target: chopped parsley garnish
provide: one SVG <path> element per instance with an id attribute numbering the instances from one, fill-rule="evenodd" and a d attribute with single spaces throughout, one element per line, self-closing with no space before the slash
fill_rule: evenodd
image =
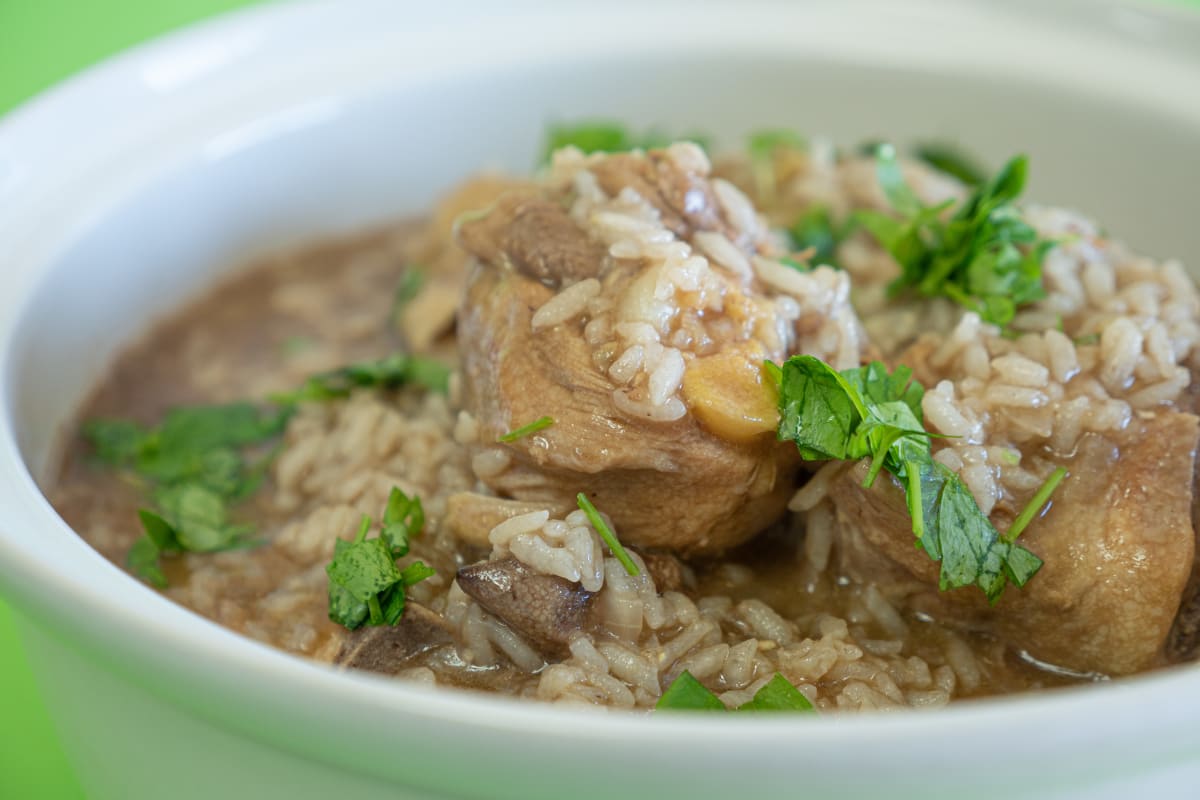
<path id="1" fill-rule="evenodd" d="M 658 130 L 652 129 L 640 134 L 635 134 L 622 124 L 599 120 L 572 124 L 557 124 L 548 126 L 541 161 L 546 164 L 555 151 L 564 147 L 573 146 L 585 153 L 603 152 L 613 153 L 639 149 L 645 150 L 664 147 L 680 139 L 691 141 L 707 149 L 708 137 L 702 133 L 675 137 Z"/>
<path id="2" fill-rule="evenodd" d="M 768 129 L 751 133 L 748 139 L 747 148 L 751 170 L 757 191 L 760 196 L 768 198 L 775 196 L 777 188 L 775 165 L 776 154 L 780 151 L 805 151 L 808 147 L 807 139 L 795 132 L 787 129 Z"/>
<path id="3" fill-rule="evenodd" d="M 601 538 L 629 575 L 636 576 L 640 574 L 640 570 L 619 541 L 616 535 L 600 515 L 598 511 L 582 491 L 577 496 L 577 503 Z"/>
<path id="4" fill-rule="evenodd" d="M 363 517 L 354 541 L 336 540 L 334 558 L 326 568 L 328 578 L 329 618 L 350 630 L 366 625 L 396 625 L 401 618 L 406 605 L 407 589 L 434 574 L 433 569 L 418 560 L 402 570 L 395 561 L 408 553 L 410 538 L 418 536 L 423 528 L 424 516 L 419 498 L 411 498 L 393 486 L 383 518 L 379 536 L 370 539 L 366 538 L 373 523 L 368 515 Z"/>
<path id="5" fill-rule="evenodd" d="M 913 152 L 916 158 L 944 173 L 954 177 L 969 187 L 979 186 L 987 180 L 987 171 L 972 157 L 956 146 L 948 143 L 929 142 L 916 145 Z"/>
<path id="6" fill-rule="evenodd" d="M 931 559 L 941 562 L 938 587 L 943 590 L 977 585 L 994 604 L 1008 582 L 1022 587 L 1042 565 L 1037 556 L 1013 542 L 1014 537 L 1001 537 L 959 476 L 931 458 L 930 435 L 924 428 L 921 407 L 924 390 L 906 366 L 889 373 L 881 362 L 839 372 L 811 355 L 792 356 L 781 368 L 770 363 L 766 368 L 778 386 L 781 419 L 777 438 L 794 442 L 805 460 L 871 460 L 863 485 L 869 488 L 883 469 L 896 477 L 904 488 L 914 536 Z M 1046 500 L 1057 482 L 1045 494 Z"/>
<path id="7" fill-rule="evenodd" d="M 672 682 L 656 704 L 656 710 L 726 711 L 726 707 L 718 697 L 709 690 L 689 672 L 685 670 Z M 815 713 L 815 709 L 807 697 L 780 674 L 776 673 L 773 678 L 758 691 L 751 700 L 738 707 L 736 711 L 786 711 Z"/>
<path id="8" fill-rule="evenodd" d="M 836 248 L 847 235 L 852 225 L 837 225 L 833 220 L 827 206 L 815 205 L 804 212 L 787 230 L 792 242 L 793 249 L 800 251 L 812 249 L 812 254 L 808 261 L 813 264 L 840 268 L 836 260 Z"/>
<path id="9" fill-rule="evenodd" d="M 127 558 L 128 569 L 151 584 L 162 589 L 167 582 L 159 564 L 161 555 L 185 552 L 214 552 L 244 545 L 252 529 L 229 520 L 228 505 L 251 494 L 261 482 L 268 454 L 254 460 L 250 451 L 280 435 L 292 411 L 287 407 L 267 412 L 248 402 L 222 405 L 189 407 L 170 410 L 159 426 L 147 429 L 129 420 L 93 420 L 84 425 L 84 435 L 92 443 L 96 457 L 106 464 L 127 470 L 146 486 L 156 508 L 138 510 L 144 534 L 133 546 Z"/>
<path id="10" fill-rule="evenodd" d="M 410 265 L 405 268 L 393 294 L 393 300 L 389 315 L 390 322 L 394 326 L 398 325 L 407 305 L 413 301 L 424 286 L 426 279 L 425 271 L 420 266 Z"/>
<path id="11" fill-rule="evenodd" d="M 1035 494 L 1015 519 L 1003 537 L 1010 542 L 1014 541 L 1046 504 L 1057 487 L 1067 475 L 1067 468 L 1058 466 L 1048 477 Z"/>
<path id="12" fill-rule="evenodd" d="M 513 442 L 554 425 L 555 421 L 551 416 L 543 416 L 534 421 L 510 431 L 498 437 L 497 441 L 503 443 L 509 443 Z"/>
<path id="13" fill-rule="evenodd" d="M 993 177 L 976 188 L 945 220 L 943 215 L 955 202 L 951 200 L 935 206 L 925 206 L 905 181 L 891 145 L 881 145 L 876 153 L 876 172 L 881 187 L 898 216 L 869 210 L 856 212 L 854 218 L 897 260 L 902 272 L 890 288 L 893 293 L 909 288 L 926 297 L 947 297 L 978 314 L 985 321 L 1004 328 L 1012 321 L 1018 306 L 1044 298 L 1041 264 L 1045 253 L 1055 243 L 1039 239 L 1035 230 L 1023 220 L 1013 203 L 1023 189 L 1026 178 L 1027 160 L 1023 155 L 1012 159 Z"/>
<path id="14" fill-rule="evenodd" d="M 310 377 L 300 388 L 291 392 L 276 395 L 271 398 L 273 402 L 286 406 L 304 402 L 318 402 L 347 397 L 354 388 L 394 389 L 407 385 L 416 385 L 442 394 L 447 391 L 450 369 L 440 362 L 429 358 L 401 353 L 396 353 L 379 360 L 354 364 Z"/>
<path id="15" fill-rule="evenodd" d="M 131 474 L 145 490 L 153 505 L 138 512 L 144 535 L 134 543 L 127 557 L 127 566 L 136 576 L 161 589 L 168 584 L 159 562 L 162 556 L 189 552 L 213 552 L 249 545 L 252 527 L 232 521 L 229 507 L 253 494 L 261 484 L 277 448 L 273 447 L 299 403 L 343 398 L 355 387 L 394 388 L 411 383 L 435 391 L 446 391 L 449 368 L 429 359 L 398 354 L 377 361 L 360 363 L 310 378 L 300 389 L 272 398 L 274 406 L 265 408 L 250 402 L 182 407 L 169 411 L 158 426 L 148 428 L 129 420 L 95 419 L 84 424 L 83 435 L 90 442 L 97 460 Z M 423 519 L 412 524 L 419 529 Z"/>

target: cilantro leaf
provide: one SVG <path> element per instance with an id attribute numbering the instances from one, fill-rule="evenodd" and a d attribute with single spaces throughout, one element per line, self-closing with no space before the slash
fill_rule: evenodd
<path id="1" fill-rule="evenodd" d="M 388 545 L 393 556 L 398 558 L 408 554 L 410 538 L 419 536 L 423 530 L 425 519 L 421 500 L 415 496 L 411 498 L 397 487 L 393 487 L 382 519 L 381 537 Z"/>
<path id="2" fill-rule="evenodd" d="M 777 185 L 775 170 L 775 159 L 778 152 L 787 150 L 804 151 L 808 149 L 808 142 L 804 137 L 793 131 L 786 129 L 767 129 L 751 133 L 748 139 L 747 148 L 751 169 L 758 194 L 765 197 L 771 197 L 776 193 Z"/>
<path id="3" fill-rule="evenodd" d="M 426 282 L 426 273 L 421 267 L 410 265 L 405 268 L 394 292 L 392 306 L 388 317 L 393 327 L 399 324 L 406 307 L 420 292 Z"/>
<path id="4" fill-rule="evenodd" d="M 901 266 L 901 276 L 890 286 L 893 293 L 909 288 L 926 297 L 945 296 L 979 314 L 985 321 L 1005 328 L 1012 320 L 1019 306 L 1044 298 L 1041 263 L 1053 242 L 1039 241 L 1035 230 L 1025 222 L 1013 204 L 1025 186 L 1028 165 L 1025 156 L 1013 157 L 992 179 L 982 182 L 946 219 L 942 213 L 955 204 L 951 201 L 935 206 L 925 206 L 905 182 L 893 148 L 882 144 L 876 152 L 876 177 L 897 216 L 871 211 L 859 211 L 853 216 Z"/>
<path id="5" fill-rule="evenodd" d="M 711 711 L 727 711 L 724 703 L 685 669 L 670 685 L 656 704 L 656 710 Z M 815 713 L 815 709 L 809 700 L 785 678 L 777 672 L 770 681 L 757 691 L 752 699 L 738 707 L 736 711 L 785 711 Z"/>
<path id="6" fill-rule="evenodd" d="M 82 433 L 92 446 L 94 456 L 101 461 L 111 465 L 125 465 L 134 459 L 141 448 L 147 436 L 147 432 L 138 424 L 130 420 L 95 419 L 85 422 Z"/>
<path id="7" fill-rule="evenodd" d="M 781 422 L 779 428 L 779 438 L 794 441 L 805 459 L 846 459 L 850 450 L 852 436 L 867 410 L 858 399 L 858 394 L 847 384 L 846 379 L 831 367 L 813 356 L 803 355 L 790 358 L 782 366 L 780 401 Z"/>
<path id="8" fill-rule="evenodd" d="M 305 402 L 321 402 L 347 397 L 354 388 L 394 389 L 407 385 L 416 385 L 432 391 L 443 393 L 447 392 L 450 368 L 432 359 L 399 352 L 378 360 L 357 363 L 310 377 L 302 386 L 293 391 L 274 395 L 272 401 L 286 408 Z"/>
<path id="9" fill-rule="evenodd" d="M 726 707 L 714 694 L 704 687 L 689 671 L 685 670 L 669 685 L 656 704 L 656 710 L 699 710 L 725 711 Z"/>
<path id="10" fill-rule="evenodd" d="M 127 568 L 135 575 L 156 588 L 164 589 L 168 586 L 168 581 L 160 566 L 161 551 L 152 538 L 147 534 L 135 541 L 127 554 L 126 563 Z"/>
<path id="11" fill-rule="evenodd" d="M 805 460 L 854 460 L 869 458 L 871 463 L 862 485 L 869 487 L 884 469 L 901 481 L 915 539 L 933 561 L 940 561 L 939 589 L 947 590 L 975 585 L 994 603 L 1009 581 L 1021 587 L 1041 566 L 1040 558 L 1012 542 L 1013 537 L 1002 539 L 959 476 L 931 458 L 930 435 L 923 427 L 921 405 L 924 388 L 912 378 L 912 370 L 902 365 L 890 373 L 881 362 L 839 372 L 811 355 L 792 356 L 782 367 L 768 366 L 767 372 L 778 379 L 780 417 L 778 439 L 794 441 Z M 1035 509 L 1042 506 L 1055 486 L 1051 485 L 1043 498 L 1034 497 Z"/>
<path id="12" fill-rule="evenodd" d="M 543 161 L 547 163 L 553 152 L 564 147 L 573 146 L 585 153 L 602 152 L 618 152 L 633 149 L 633 140 L 628 130 L 621 124 L 602 121 L 594 121 L 575 124 L 552 125 L 547 128 L 545 136 L 546 141 L 543 151 Z"/>
<path id="13" fill-rule="evenodd" d="M 828 207 L 816 205 L 806 210 L 787 230 L 795 250 L 802 251 L 812 249 L 813 253 L 809 260 L 813 264 L 840 268 L 836 260 L 836 248 L 851 230 L 851 225 L 840 226 L 835 225 Z"/>
<path id="14" fill-rule="evenodd" d="M 682 136 L 672 136 L 660 130 L 652 129 L 640 135 L 634 134 L 623 124 L 602 120 L 595 120 L 569 124 L 555 124 L 548 126 L 540 163 L 548 163 L 553 153 L 564 147 L 573 146 L 585 153 L 603 152 L 608 153 L 622 152 L 637 149 L 648 149 L 664 147 L 679 139 L 691 141 L 707 149 L 707 135 L 694 133 Z"/>
<path id="15" fill-rule="evenodd" d="M 954 177 L 969 187 L 977 186 L 985 182 L 988 173 L 973 158 L 954 145 L 946 143 L 929 142 L 917 145 L 914 149 L 915 157 L 938 170 Z"/>
<path id="16" fill-rule="evenodd" d="M 815 712 L 815 708 L 805 695 L 780 674 L 776 673 L 773 678 L 756 693 L 751 701 L 739 706 L 738 711 L 776 711 Z"/>
<path id="17" fill-rule="evenodd" d="M 370 517 L 364 516 L 353 541 L 338 539 L 335 543 L 334 556 L 326 568 L 328 580 L 329 615 L 331 620 L 351 630 L 364 625 L 395 625 L 402 617 L 407 601 L 407 589 L 434 574 L 434 570 L 418 560 L 401 571 L 395 560 L 408 552 L 408 537 L 419 535 L 424 519 L 419 498 L 409 498 L 395 486 L 389 496 L 380 535 L 368 540 L 367 535 L 372 525 Z"/>
<path id="18" fill-rule="evenodd" d="M 501 443 L 511 443 L 539 431 L 552 426 L 555 422 L 554 418 L 549 416 L 543 416 L 534 421 L 510 431 L 498 437 L 497 441 Z"/>
<path id="19" fill-rule="evenodd" d="M 296 391 L 277 397 L 273 408 L 247 402 L 181 407 L 170 410 L 157 426 L 146 428 L 132 421 L 100 419 L 88 421 L 82 430 L 99 462 L 133 472 L 146 486 L 156 508 L 139 511 L 139 518 L 146 535 L 137 541 L 128 555 L 127 565 L 132 572 L 160 589 L 167 581 L 159 565 L 162 556 L 185 552 L 212 552 L 248 545 L 251 528 L 231 521 L 230 505 L 251 495 L 261 484 L 279 445 L 262 455 L 262 446 L 279 438 L 300 401 L 342 398 L 354 387 L 394 388 L 409 383 L 444 392 L 448 383 L 449 368 L 429 359 L 396 354 L 377 361 L 357 363 L 310 379 Z M 425 522 L 419 499 L 410 500 L 400 492 L 394 508 L 390 502 L 383 536 L 398 557 L 408 550 L 408 537 L 418 535 Z M 350 611 L 352 594 L 338 602 L 345 615 L 354 616 Z"/>

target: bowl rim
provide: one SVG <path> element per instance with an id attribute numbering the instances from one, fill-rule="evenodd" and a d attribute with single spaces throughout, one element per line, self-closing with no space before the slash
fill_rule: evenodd
<path id="1" fill-rule="evenodd" d="M 381 734 L 388 728 L 379 718 L 393 714 L 427 725 L 433 742 L 451 742 L 468 730 L 479 736 L 512 734 L 604 746 L 631 755 L 653 743 L 680 764 L 718 737 L 734 736 L 746 747 L 777 750 L 781 732 L 793 746 L 813 746 L 821 753 L 872 745 L 895 748 L 901 741 L 949 741 L 991 736 L 992 731 L 1074 727 L 1081 743 L 1117 755 L 1106 721 L 1116 715 L 1136 722 L 1123 730 L 1121 742 L 1154 731 L 1156 737 L 1173 736 L 1176 757 L 1200 745 L 1200 736 L 1178 698 L 1200 694 L 1200 673 L 1185 667 L 1127 678 L 1102 689 L 1074 689 L 958 704 L 935 712 L 841 717 L 818 724 L 795 718 L 706 718 L 598 713 L 455 691 L 430 691 L 372 675 L 348 673 L 270 648 L 214 624 L 134 581 L 96 553 L 69 529 L 42 495 L 19 450 L 10 394 L 13 381 L 12 349 L 22 306 L 49 268 L 45 252 L 28 243 L 15 222 L 0 221 L 0 252 L 8 242 L 38 265 L 0 275 L 0 390 L 6 394 L 0 429 L 0 578 L 13 605 L 118 672 L 154 675 L 144 682 L 148 689 L 204 717 L 248 735 L 280 740 L 296 725 L 316 725 L 328 711 L 297 708 L 293 698 L 316 692 L 363 721 L 364 728 Z M 0 119 L 0 201 L 37 185 L 42 173 L 62 178 L 64 170 L 45 166 L 62 137 L 44 137 L 46 127 L 76 116 L 99 98 L 115 98 L 118 109 L 136 109 L 151 100 L 170 103 L 173 92 L 196 91 L 257 59 L 268 58 L 298 32 L 332 28 L 339 11 L 333 3 L 268 4 L 244 10 L 161 37 L 92 68 Z M 45 530 L 78 543 L 69 563 L 84 574 L 62 575 L 56 553 L 31 550 L 12 532 L 25 529 Z M 374 773 L 396 777 L 347 749 L 331 753 L 319 746 L 321 738 L 290 737 L 290 747 Z M 1104 6 L 1172 20 L 1200 40 L 1200 17 L 1169 6 L 1111 3 Z M 248 724 L 213 697 L 269 709 L 271 720 Z M 182 71 L 174 85 L 155 85 L 145 70 L 153 64 L 176 64 Z M 431 12 L 405 8 L 423 22 L 479 5 L 462 1 Z M 523 2 L 519 7 L 529 13 L 577 13 L 542 2 Z M 221 57 L 187 72 L 186 56 L 208 51 Z M 374 15 L 389 13 L 381 0 L 361 0 L 360 7 Z M 1035 755 L 1030 743 L 1014 742 L 1009 752 Z M 945 12 L 947 2 L 928 0 L 924 6 Z M 1163 711 L 1156 717 L 1135 713 L 1148 706 Z M 30 208 L 45 204 L 50 193 L 36 196 Z M 186 677 L 192 691 L 180 693 L 176 685 Z M 105 646 L 114 639 L 125 645 L 118 653 Z M 1022 13 L 1038 14 L 1037 4 L 1029 3 Z M 863 0 L 862 5 L 878 9 L 887 4 Z M 213 668 L 199 676 L 196 664 Z M 979 14 L 983 4 L 966 4 Z M 5 173 L 5 160 L 18 171 Z M 1163 66 L 1147 60 L 1147 70 Z"/>

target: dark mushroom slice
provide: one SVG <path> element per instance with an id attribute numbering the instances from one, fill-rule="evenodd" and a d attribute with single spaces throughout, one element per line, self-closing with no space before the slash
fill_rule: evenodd
<path id="1" fill-rule="evenodd" d="M 514 557 L 468 565 L 457 570 L 458 585 L 485 610 L 500 619 L 545 656 L 559 657 L 565 654 L 572 634 L 585 628 L 593 595 L 579 584 L 557 576 L 547 575 L 534 570 Z"/>
<path id="2" fill-rule="evenodd" d="M 403 616 L 395 626 L 373 626 L 360 628 L 347 634 L 339 651 L 333 660 L 333 664 L 389 675 L 395 675 L 424 653 L 454 641 L 449 625 L 442 616 L 421 605 L 410 601 L 406 606 Z"/>
<path id="3" fill-rule="evenodd" d="M 467 251 L 491 263 L 510 262 L 519 273 L 554 288 L 598 275 L 608 252 L 604 245 L 589 238 L 558 203 L 542 197 L 521 193 L 513 193 L 502 196 L 486 214 L 461 221 L 458 228 L 458 240 Z"/>

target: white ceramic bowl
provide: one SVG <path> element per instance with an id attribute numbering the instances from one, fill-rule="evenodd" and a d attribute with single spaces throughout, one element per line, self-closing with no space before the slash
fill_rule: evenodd
<path id="1" fill-rule="evenodd" d="M 654 3 L 536 4 L 343 2 L 266 6 L 178 34 L 120 57 L 60 87 L 0 122 L 0 578 L 5 594 L 26 617 L 23 635 L 72 759 L 91 797 L 572 797 L 885 796 L 1125 796 L 1134 788 L 1184 796 L 1200 777 L 1200 671 L 1184 668 L 1097 687 L 966 704 L 936 712 L 821 719 L 608 715 L 418 688 L 308 663 L 241 638 L 167 601 L 95 554 L 60 520 L 38 490 L 62 427 L 114 352 L 134 334 L 253 252 L 422 210 L 442 187 L 484 165 L 528 168 L 547 119 L 602 115 L 676 129 L 706 128 L 728 143 L 756 126 L 785 125 L 851 142 L 870 136 L 959 138 L 994 163 L 1018 149 L 1032 154 L 1032 197 L 1083 207 L 1149 253 L 1200 261 L 1194 188 L 1200 184 L 1200 20 L 1188 13 L 1098 3 L 1049 5 L 1030 2 Z"/>

